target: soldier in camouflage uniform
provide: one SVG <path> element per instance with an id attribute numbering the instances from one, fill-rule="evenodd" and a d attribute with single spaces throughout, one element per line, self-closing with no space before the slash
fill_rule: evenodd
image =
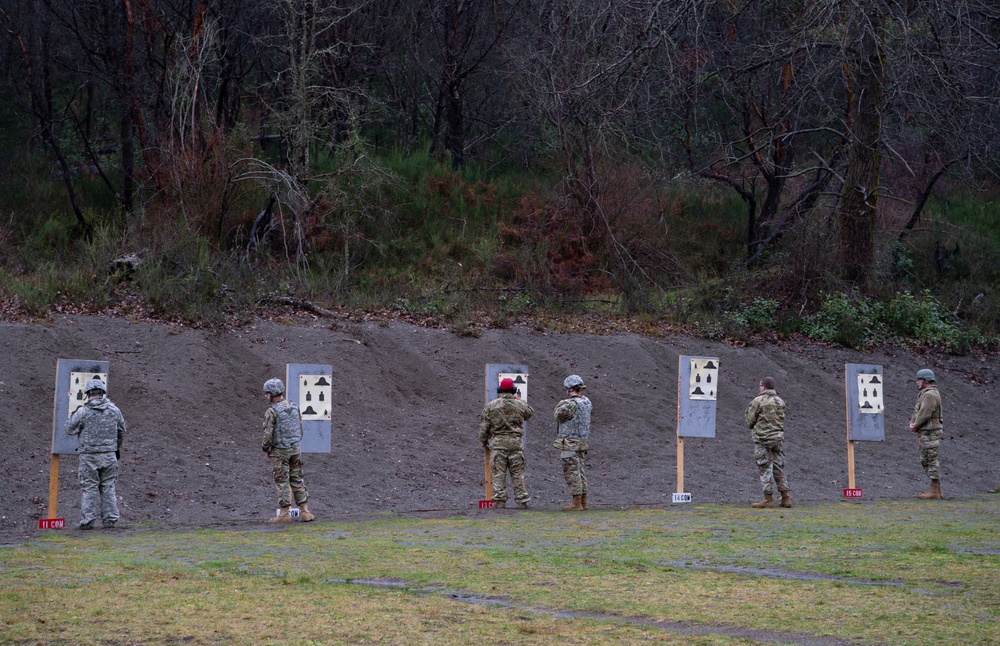
<path id="1" fill-rule="evenodd" d="M 116 493 L 116 482 L 119 468 L 118 455 L 126 430 L 125 421 L 121 412 L 106 396 L 106 387 L 101 379 L 92 379 L 85 385 L 85 392 L 88 398 L 84 405 L 78 408 L 66 422 L 65 430 L 68 435 L 79 435 L 79 482 L 82 494 L 80 530 L 91 530 L 99 515 L 105 528 L 112 528 L 119 519 L 119 511 Z"/>
<path id="2" fill-rule="evenodd" d="M 745 417 L 747 425 L 751 430 L 755 448 L 755 460 L 759 471 L 764 497 L 762 501 L 751 504 L 753 508 L 773 508 L 773 491 L 775 484 L 781 494 L 780 507 L 792 507 L 788 483 L 785 473 L 785 460 L 782 448 L 784 433 L 783 427 L 786 413 L 786 403 L 776 394 L 774 378 L 764 376 L 759 383 L 760 394 L 750 404 L 746 410 Z"/>
<path id="3" fill-rule="evenodd" d="M 557 422 L 557 438 L 554 445 L 560 452 L 564 477 L 574 501 L 563 507 L 564 511 L 588 510 L 588 483 L 585 471 L 585 462 L 588 448 L 587 441 L 589 437 L 592 403 L 582 392 L 587 387 L 579 375 L 570 375 L 564 381 L 564 386 L 568 391 L 568 398 L 560 401 L 553 412 Z"/>
<path id="4" fill-rule="evenodd" d="M 506 476 L 509 471 L 515 496 L 515 500 L 519 507 L 527 509 L 530 498 L 525 485 L 525 463 L 523 449 L 523 422 L 531 418 L 533 410 L 527 403 L 517 398 L 515 385 L 511 379 L 506 378 L 501 381 L 497 392 L 499 396 L 486 405 L 481 415 L 479 429 L 479 441 L 490 450 L 490 464 L 492 476 L 492 498 L 494 502 L 494 508 L 505 508 L 507 499 Z"/>
<path id="5" fill-rule="evenodd" d="M 918 434 L 921 463 L 927 475 L 931 480 L 931 489 L 917 495 L 921 499 L 942 499 L 940 484 L 939 445 L 943 434 L 943 423 L 941 398 L 935 383 L 935 374 L 929 369 L 921 369 L 916 374 L 916 382 L 918 390 L 918 398 L 909 425 L 911 431 Z"/>
<path id="6" fill-rule="evenodd" d="M 300 510 L 300 519 L 306 523 L 316 518 L 307 507 L 308 494 L 303 479 L 303 467 L 300 448 L 302 433 L 301 419 L 298 407 L 284 397 L 284 384 L 278 379 L 269 379 L 263 386 L 264 393 L 270 404 L 264 415 L 262 449 L 271 461 L 272 473 L 278 493 L 280 510 L 278 515 L 269 519 L 268 523 L 291 523 L 290 510 L 293 493 L 295 502 Z"/>

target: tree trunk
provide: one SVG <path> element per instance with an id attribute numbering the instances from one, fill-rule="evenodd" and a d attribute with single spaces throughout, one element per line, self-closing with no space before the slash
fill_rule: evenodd
<path id="1" fill-rule="evenodd" d="M 879 189 L 882 133 L 880 113 L 884 96 L 884 12 L 880 3 L 872 12 L 868 29 L 866 25 L 861 39 L 859 63 L 853 71 L 847 67 L 848 83 L 849 124 L 850 138 L 848 165 L 846 170 L 839 212 L 838 266 L 842 278 L 858 288 L 867 289 L 871 281 L 875 247 L 876 209 Z"/>

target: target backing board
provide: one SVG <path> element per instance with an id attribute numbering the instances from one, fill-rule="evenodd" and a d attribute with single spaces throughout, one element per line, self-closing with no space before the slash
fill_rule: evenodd
<path id="1" fill-rule="evenodd" d="M 286 364 L 286 398 L 299 407 L 303 429 L 303 437 L 299 447 L 303 453 L 331 453 L 332 403 L 332 365 L 318 364 Z"/>
<path id="2" fill-rule="evenodd" d="M 499 396 L 497 391 L 501 380 L 505 378 L 511 378 L 514 382 L 520 399 L 527 402 L 529 372 L 527 366 L 516 364 L 485 364 L 484 405 Z M 523 439 L 527 437 L 527 423 L 524 424 L 525 432 Z"/>
<path id="3" fill-rule="evenodd" d="M 845 364 L 845 377 L 848 435 L 848 441 L 884 441 L 884 374 L 882 365 L 858 364 Z"/>
<path id="4" fill-rule="evenodd" d="M 84 389 L 88 380 L 96 378 L 101 379 L 110 390 L 108 382 L 109 362 L 105 361 L 65 359 L 58 359 L 55 387 L 52 444 L 52 454 L 76 454 L 78 443 L 78 437 L 65 434 L 65 423 L 74 411 L 85 403 L 87 398 Z"/>
<path id="5" fill-rule="evenodd" d="M 686 356 L 682 354 L 679 358 L 678 379 L 678 422 L 677 431 L 678 437 L 714 438 L 716 433 L 716 414 L 719 374 L 719 359 L 714 357 Z"/>

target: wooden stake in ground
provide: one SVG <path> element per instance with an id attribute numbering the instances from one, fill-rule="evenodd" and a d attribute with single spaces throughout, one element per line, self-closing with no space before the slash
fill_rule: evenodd
<path id="1" fill-rule="evenodd" d="M 492 504 L 492 472 L 490 463 L 491 453 L 488 446 L 483 446 L 485 471 L 484 478 L 485 485 L 484 500 L 480 503 L 488 501 Z"/>
<path id="2" fill-rule="evenodd" d="M 54 519 L 58 516 L 58 502 L 59 454 L 52 453 L 50 461 L 50 478 L 49 489 L 48 512 L 47 518 Z"/>

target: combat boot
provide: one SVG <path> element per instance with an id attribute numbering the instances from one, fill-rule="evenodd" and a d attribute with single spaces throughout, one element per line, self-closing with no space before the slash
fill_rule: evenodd
<path id="1" fill-rule="evenodd" d="M 308 508 L 307 503 L 302 503 L 299 505 L 300 511 L 300 520 L 303 522 L 309 522 L 314 520 L 315 516 L 310 512 Z"/>
<path id="2" fill-rule="evenodd" d="M 773 493 L 765 493 L 762 501 L 750 504 L 752 508 L 773 508 Z"/>
<path id="3" fill-rule="evenodd" d="M 781 494 L 780 506 L 784 508 L 788 508 L 792 507 L 792 502 L 790 497 L 790 493 L 787 491 L 780 492 L 780 496 Z"/>
<path id="4" fill-rule="evenodd" d="M 587 493 L 583 493 L 581 496 L 581 504 L 582 510 L 587 510 L 589 509 L 587 497 Z"/>
<path id="5" fill-rule="evenodd" d="M 291 523 L 291 517 L 289 512 L 290 506 L 282 506 L 278 515 L 269 519 L 267 522 L 268 524 L 283 523 Z"/>
<path id="6" fill-rule="evenodd" d="M 506 507 L 506 500 L 494 500 L 493 508 L 496 509 L 505 509 Z"/>
<path id="7" fill-rule="evenodd" d="M 561 507 L 563 511 L 576 511 L 583 510 L 581 499 L 582 499 L 582 495 L 574 495 L 572 504 Z"/>
<path id="8" fill-rule="evenodd" d="M 929 491 L 918 494 L 918 499 L 933 499 L 938 500 L 942 499 L 942 496 L 940 488 L 940 479 L 931 479 L 931 487 Z"/>

